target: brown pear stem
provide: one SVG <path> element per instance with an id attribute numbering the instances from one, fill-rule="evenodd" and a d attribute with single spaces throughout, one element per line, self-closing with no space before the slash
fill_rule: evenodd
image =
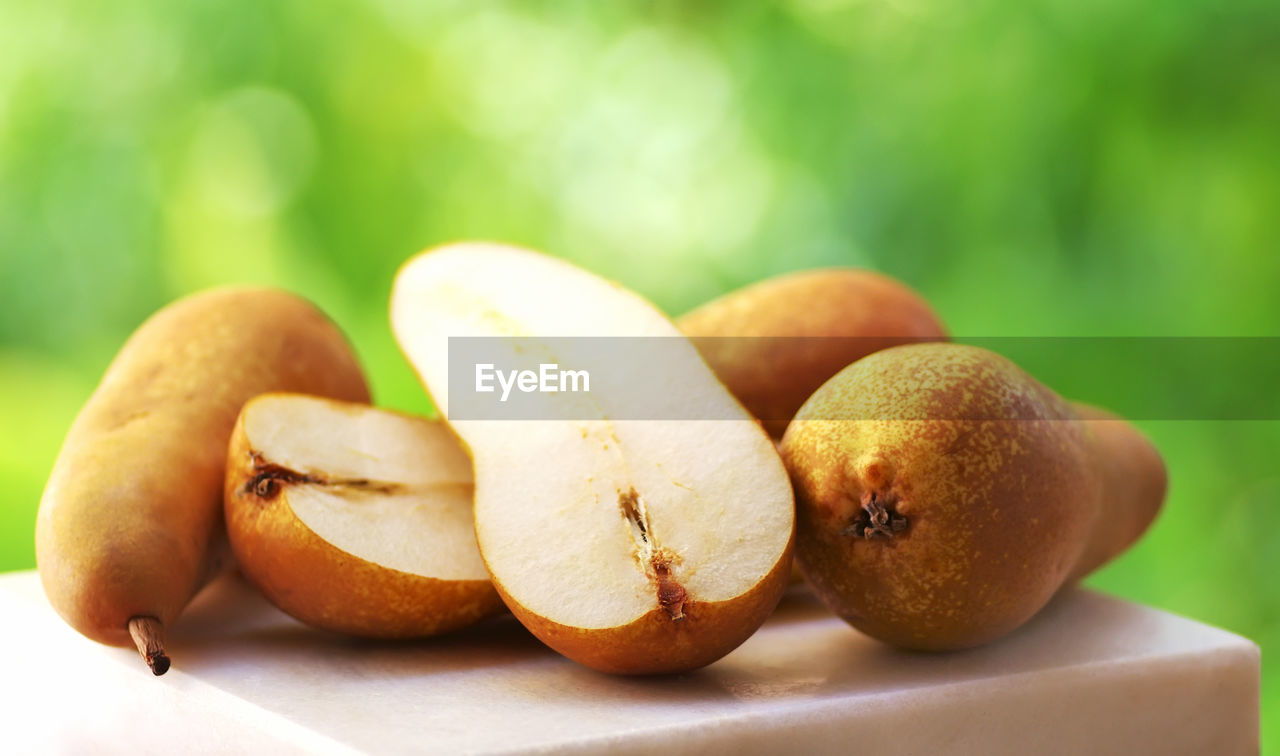
<path id="1" fill-rule="evenodd" d="M 159 676 L 167 672 L 170 666 L 170 660 L 164 650 L 164 627 L 157 618 L 146 616 L 140 616 L 129 619 L 128 630 L 140 654 L 155 676 Z"/>

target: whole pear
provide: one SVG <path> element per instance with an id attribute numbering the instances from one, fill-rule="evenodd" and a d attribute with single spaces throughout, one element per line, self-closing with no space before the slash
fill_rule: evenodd
<path id="1" fill-rule="evenodd" d="M 780 437 L 797 410 L 816 389 L 845 366 L 880 349 L 902 344 L 947 339 L 946 329 L 925 300 L 907 286 L 890 277 L 869 271 L 849 268 L 828 268 L 789 273 L 764 280 L 716 298 L 683 315 L 675 322 L 684 334 L 691 337 L 716 375 L 774 437 Z"/>
<path id="2" fill-rule="evenodd" d="M 368 401 L 368 390 L 357 360 L 339 329 L 309 302 L 279 289 L 229 288 L 195 294 L 167 306 L 143 323 L 124 345 L 69 430 L 43 494 L 36 523 L 36 554 L 40 577 L 52 606 L 72 627 L 93 640 L 111 645 L 136 645 L 155 674 L 162 674 L 170 665 L 163 646 L 164 631 L 203 584 L 229 562 L 221 503 L 228 444 L 240 408 L 250 397 L 269 391 L 298 391 L 354 401 Z"/>
<path id="3" fill-rule="evenodd" d="M 797 496 L 797 559 L 817 595 L 837 614 L 861 631 L 896 646 L 926 651 L 977 646 L 1011 632 L 1038 612 L 1064 584 L 1079 578 L 1119 554 L 1139 537 L 1157 515 L 1166 491 L 1166 470 L 1156 449 L 1131 426 L 1098 410 L 1066 402 L 1003 356 L 976 347 L 939 343 L 894 347 L 866 357 L 835 375 L 803 405 L 780 445 Z"/>

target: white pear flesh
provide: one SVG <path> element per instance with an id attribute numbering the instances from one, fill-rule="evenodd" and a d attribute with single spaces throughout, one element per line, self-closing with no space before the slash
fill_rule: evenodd
<path id="1" fill-rule="evenodd" d="M 626 420 L 626 395 L 611 394 L 609 386 L 593 386 L 589 394 L 557 396 L 564 418 L 527 420 L 449 420 L 471 451 L 476 478 L 475 527 L 479 548 L 493 582 L 518 618 L 547 644 L 582 663 L 611 672 L 672 672 L 711 663 L 747 638 L 767 616 L 787 583 L 794 526 L 792 489 L 772 441 L 707 368 L 697 351 L 662 313 L 639 296 L 565 262 L 534 252 L 493 244 L 452 244 L 417 256 L 400 270 L 393 290 L 391 317 L 396 338 L 443 413 L 449 418 L 449 337 L 506 337 L 512 364 L 519 364 L 532 347 L 548 361 L 574 365 L 563 337 L 666 337 L 680 380 L 661 388 L 684 419 Z"/>
<path id="2" fill-rule="evenodd" d="M 406 637 L 432 635 L 462 627 L 497 611 L 500 605 L 479 554 L 472 524 L 472 479 L 470 458 L 445 424 L 361 405 L 300 395 L 272 394 L 255 398 L 245 405 L 232 438 L 226 497 L 229 536 L 243 572 L 278 606 L 302 621 L 330 630 L 373 637 Z"/>

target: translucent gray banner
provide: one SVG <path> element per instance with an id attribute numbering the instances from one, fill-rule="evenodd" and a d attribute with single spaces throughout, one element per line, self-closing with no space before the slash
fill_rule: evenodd
<path id="1" fill-rule="evenodd" d="M 684 387 L 706 382 L 697 376 L 707 369 L 697 354 L 750 355 L 834 353 L 883 346 L 884 339 L 770 338 L 698 338 L 640 337 L 488 337 L 449 339 L 449 417 L 454 420 L 594 420 L 720 420 L 737 418 L 723 402 L 700 401 Z M 1280 337 L 1208 338 L 1204 337 L 1104 338 L 1064 337 L 953 338 L 954 342 L 981 347 L 1005 356 L 1065 398 L 1101 406 L 1132 420 L 1280 420 Z M 774 360 L 758 360 L 761 375 L 773 380 L 787 377 L 789 366 Z M 977 418 L 966 415 L 963 419 L 1014 419 L 1018 417 Z"/>

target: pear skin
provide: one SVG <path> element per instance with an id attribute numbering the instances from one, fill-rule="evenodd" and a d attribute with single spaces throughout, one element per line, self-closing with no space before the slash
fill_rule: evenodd
<path id="1" fill-rule="evenodd" d="M 1008 360 L 986 350 L 953 344 L 920 344 L 886 349 L 843 369 L 808 400 L 785 433 L 781 448 L 797 495 L 797 558 L 814 591 L 834 612 L 865 633 L 898 647 L 925 650 L 957 649 L 980 645 L 1009 633 L 1038 612 L 1062 586 L 1117 555 L 1140 535 L 1157 513 L 1164 496 L 1164 466 L 1154 448 L 1127 424 L 1069 404 Z"/>
<path id="2" fill-rule="evenodd" d="M 36 527 L 36 555 L 43 586 L 54 609 L 74 628 L 94 641 L 114 645 L 136 645 L 156 675 L 168 669 L 162 634 L 201 586 L 228 562 L 221 500 L 228 442 L 241 405 L 254 395 L 273 390 L 297 391 L 367 402 L 369 393 L 361 369 L 340 330 L 311 304 L 293 295 L 271 289 L 229 288 L 197 294 L 175 302 L 149 318 L 128 340 L 73 423 L 55 464 L 41 500 Z"/>
<path id="3" fill-rule="evenodd" d="M 1079 403 L 1071 403 L 1075 414 L 1083 423 L 1089 436 L 1101 481 L 1102 489 L 1111 501 L 1125 503 L 1121 506 L 1108 506 L 1095 521 L 1084 551 L 1078 561 L 1070 579 L 1081 579 L 1119 555 L 1139 539 L 1155 520 L 1166 496 L 1168 483 L 1166 467 L 1156 447 L 1131 424 L 1106 410 Z"/>
<path id="4" fill-rule="evenodd" d="M 839 370 L 874 351 L 906 343 L 946 340 L 947 330 L 923 298 L 903 284 L 887 276 L 865 270 L 834 268 L 798 272 L 774 277 L 721 296 L 676 319 L 683 334 L 692 337 L 715 374 L 776 439 L 781 436 L 791 418 L 810 395 Z"/>

